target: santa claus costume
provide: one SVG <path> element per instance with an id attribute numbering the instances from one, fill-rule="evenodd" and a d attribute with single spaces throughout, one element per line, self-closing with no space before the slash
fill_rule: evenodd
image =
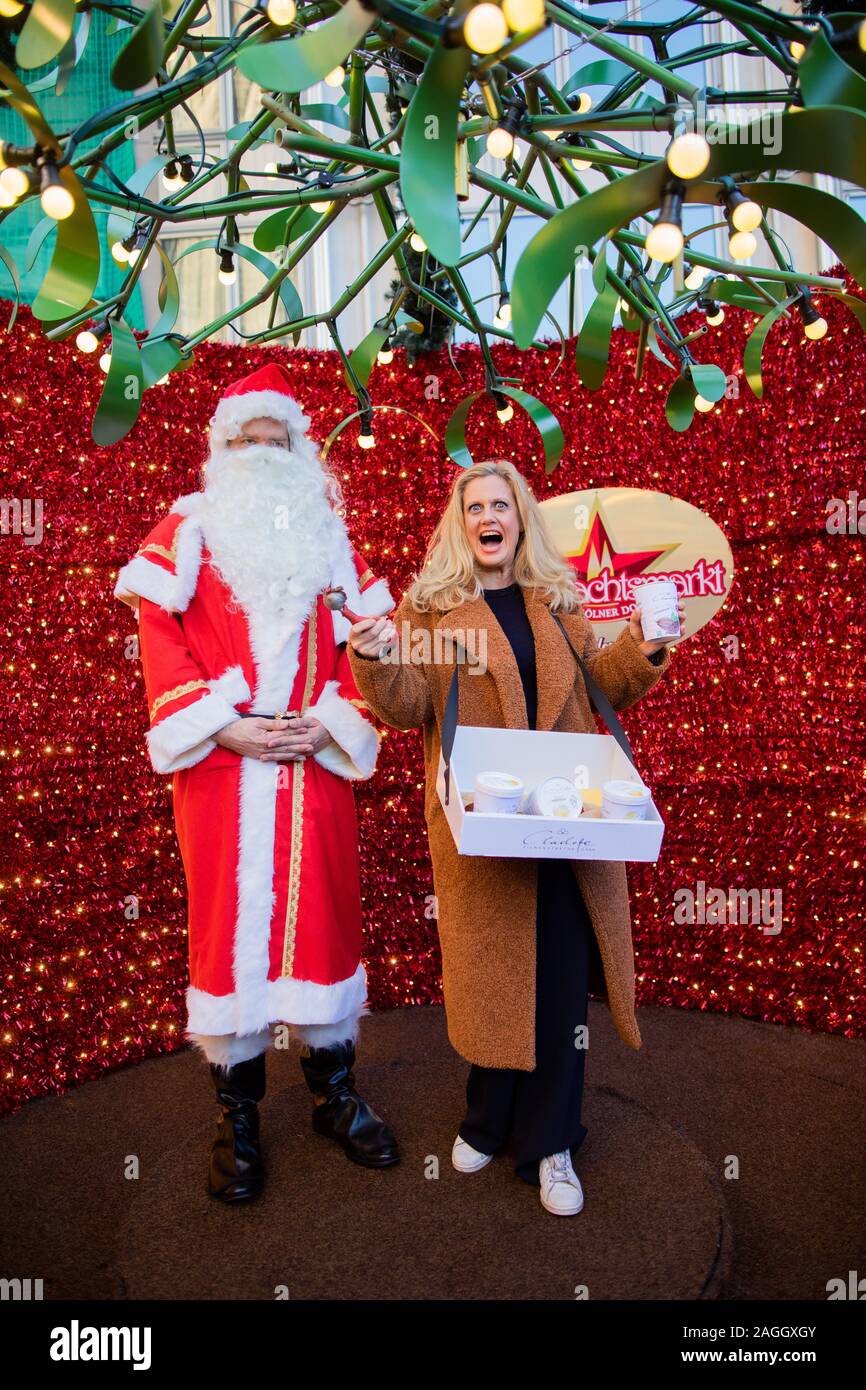
<path id="1" fill-rule="evenodd" d="M 305 1046 L 301 1064 L 316 1099 L 313 1127 L 339 1141 L 354 1161 L 384 1167 L 397 1159 L 394 1135 L 354 1090 L 352 1070 L 359 1017 L 366 1012 L 366 975 L 361 959 L 361 910 L 357 829 L 352 782 L 373 775 L 380 738 L 354 683 L 344 648 L 351 623 L 324 604 L 323 591 L 340 585 L 357 615 L 379 615 L 394 605 L 389 591 L 354 550 L 335 507 L 342 499 L 306 430 L 311 422 L 291 396 L 287 370 L 274 363 L 229 386 L 210 421 L 210 454 L 203 470 L 203 490 L 180 497 L 119 574 L 114 594 L 138 610 L 141 653 L 150 721 L 147 743 L 154 770 L 172 777 L 175 822 L 188 889 L 189 971 L 187 1038 L 205 1053 L 223 1110 L 208 1183 L 213 1195 L 236 1201 L 255 1195 L 263 1185 L 256 1104 L 264 1091 L 264 1056 L 274 1026 L 288 1023 Z M 312 756 L 279 762 L 238 754 L 215 737 L 243 717 L 257 716 L 284 730 L 295 713 L 321 721 L 331 739 Z M 286 425 L 289 449 L 243 441 L 243 426 L 261 419 Z"/>

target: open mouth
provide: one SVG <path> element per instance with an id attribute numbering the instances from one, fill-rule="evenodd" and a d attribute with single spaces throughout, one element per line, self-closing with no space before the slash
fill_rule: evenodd
<path id="1" fill-rule="evenodd" d="M 482 550 L 487 551 L 495 550 L 503 542 L 503 533 L 495 528 L 486 528 L 479 533 L 479 544 Z"/>

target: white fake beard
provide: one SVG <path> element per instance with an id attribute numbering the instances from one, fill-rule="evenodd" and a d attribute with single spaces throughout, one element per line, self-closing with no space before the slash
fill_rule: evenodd
<path id="1" fill-rule="evenodd" d="M 205 467 L 202 531 L 216 569 L 247 612 L 277 618 L 298 608 L 299 599 L 311 598 L 329 583 L 341 525 L 328 498 L 327 479 L 314 448 L 304 441 L 300 450 L 261 445 L 213 449 Z"/>

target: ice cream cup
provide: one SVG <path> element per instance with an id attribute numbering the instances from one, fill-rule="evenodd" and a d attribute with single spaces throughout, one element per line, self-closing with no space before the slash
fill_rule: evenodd
<path id="1" fill-rule="evenodd" d="M 641 783 L 624 779 L 615 779 L 604 783 L 602 790 L 602 818 L 621 820 L 644 820 L 651 797 L 650 790 Z"/>
<path id="2" fill-rule="evenodd" d="M 530 792 L 522 809 L 527 814 L 553 818 L 573 819 L 580 816 L 582 809 L 582 797 L 575 784 L 565 777 L 553 776 L 542 781 Z"/>
<path id="3" fill-rule="evenodd" d="M 524 784 L 521 779 L 513 775 L 498 771 L 483 771 L 476 775 L 474 786 L 474 812 L 490 814 L 512 814 L 517 812 L 523 795 Z"/>
<path id="4" fill-rule="evenodd" d="M 678 612 L 679 594 L 676 583 L 671 579 L 650 580 L 635 587 L 634 597 L 639 609 L 642 629 L 645 640 L 655 640 L 682 635 Z"/>

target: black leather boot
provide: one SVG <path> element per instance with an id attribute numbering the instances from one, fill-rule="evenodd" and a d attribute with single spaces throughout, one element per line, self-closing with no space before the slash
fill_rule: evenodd
<path id="1" fill-rule="evenodd" d="M 257 1057 L 234 1065 L 226 1071 L 211 1064 L 210 1068 L 221 1112 L 217 1122 L 217 1135 L 212 1147 L 208 1175 L 208 1193 L 225 1202 L 240 1202 L 254 1199 L 262 1190 L 264 1178 L 259 1142 L 259 1113 L 256 1105 L 265 1094 L 266 1061 L 264 1052 Z"/>
<path id="2" fill-rule="evenodd" d="M 391 1129 L 357 1093 L 354 1083 L 355 1046 L 350 1040 L 323 1048 L 309 1048 L 309 1055 L 301 1055 L 301 1065 L 306 1081 L 316 1100 L 312 1120 L 314 1131 L 340 1143 L 350 1160 L 365 1166 L 379 1169 L 399 1162 L 397 1140 Z"/>

